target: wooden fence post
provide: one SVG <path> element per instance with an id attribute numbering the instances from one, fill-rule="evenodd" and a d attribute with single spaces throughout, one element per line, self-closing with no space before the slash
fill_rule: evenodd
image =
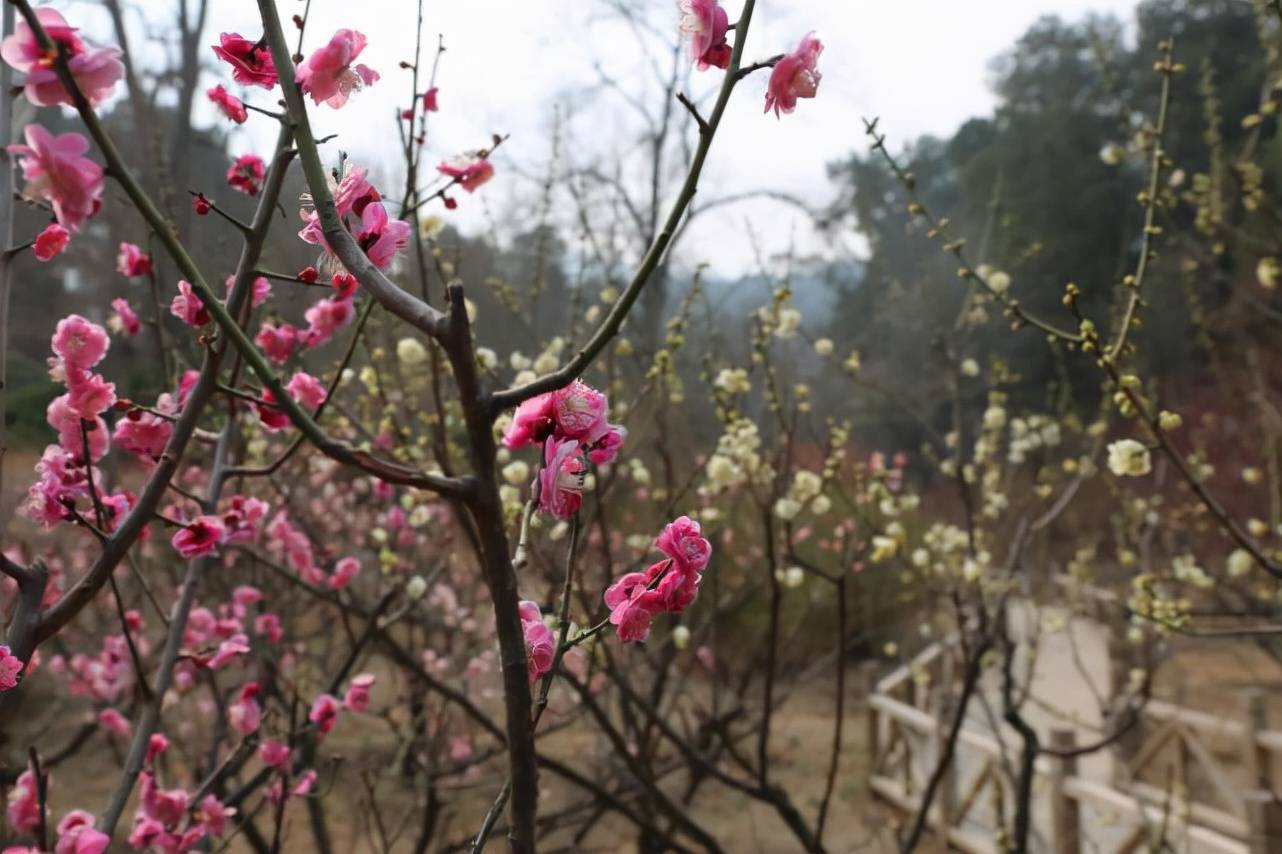
<path id="1" fill-rule="evenodd" d="M 1282 854 L 1282 805 L 1275 798 L 1272 792 L 1266 789 L 1254 788 L 1244 793 L 1248 826 L 1248 850 L 1253 854 Z"/>
<path id="2" fill-rule="evenodd" d="M 1065 792 L 1065 781 L 1076 774 L 1077 762 L 1075 757 L 1054 758 L 1050 776 L 1051 835 L 1054 854 L 1081 854 L 1080 816 L 1078 803 Z M 1070 751 L 1076 748 L 1076 734 L 1072 728 L 1053 728 L 1050 732 L 1050 747 L 1060 751 Z"/>
<path id="3" fill-rule="evenodd" d="M 931 762 L 941 762 L 946 737 L 954 712 L 954 706 L 950 684 L 941 684 L 934 687 L 931 705 L 936 724 L 932 737 Z M 947 839 L 956 811 L 957 786 L 956 781 L 956 757 L 944 767 L 936 799 L 940 818 L 939 827 L 941 838 Z"/>
<path id="4" fill-rule="evenodd" d="M 1248 786 L 1252 788 L 1258 787 L 1267 790 L 1273 790 L 1271 752 L 1259 743 L 1259 734 L 1268 728 L 1267 707 L 1263 692 L 1256 688 L 1246 689 L 1243 695 L 1245 718 L 1244 759 L 1248 774 Z"/>
<path id="5" fill-rule="evenodd" d="M 880 757 L 880 725 L 878 713 L 872 702 L 873 698 L 876 693 L 878 667 L 875 662 L 869 661 L 862 665 L 863 686 L 865 694 L 865 699 L 867 755 L 871 758 L 872 766 L 870 772 L 870 776 L 876 773 L 876 765 Z"/>
<path id="6" fill-rule="evenodd" d="M 1108 634 L 1108 647 L 1110 674 L 1110 701 L 1111 705 L 1110 724 L 1115 727 L 1121 726 L 1129 717 L 1130 673 L 1138 658 L 1134 647 L 1120 631 L 1111 627 Z M 1115 742 L 1113 750 L 1114 763 L 1113 774 L 1115 784 L 1124 785 L 1129 784 L 1131 776 L 1129 764 L 1134 758 L 1143 742 L 1143 720 L 1137 722 Z"/>

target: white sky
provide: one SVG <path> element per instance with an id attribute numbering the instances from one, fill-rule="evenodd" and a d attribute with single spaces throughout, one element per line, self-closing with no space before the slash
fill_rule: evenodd
<path id="1" fill-rule="evenodd" d="M 824 167 L 855 149 L 865 150 L 860 116 L 880 116 L 883 128 L 897 144 L 924 133 L 948 134 L 967 118 L 992 108 L 987 65 L 1043 13 L 1074 19 L 1094 11 L 1130 18 L 1135 0 L 822 0 L 758 0 L 746 55 L 750 60 L 789 50 L 811 29 L 825 42 L 819 97 L 780 120 L 762 114 L 765 71 L 741 83 L 724 122 L 702 184 L 702 199 L 759 189 L 787 190 L 819 207 L 831 197 Z M 560 100 L 575 116 L 575 146 L 592 145 L 616 128 L 621 107 L 565 94 L 594 82 L 597 62 L 625 76 L 639 67 L 636 41 L 602 15 L 597 0 L 426 0 L 424 28 L 425 51 L 429 57 L 439 31 L 448 45 L 438 80 L 442 111 L 433 117 L 429 145 L 437 156 L 484 145 L 493 131 L 513 135 L 496 159 L 500 176 L 448 215 L 465 230 L 485 227 L 488 218 L 500 220 L 514 190 L 529 199 L 536 187 L 515 173 L 536 174 L 548 160 L 553 109 Z M 317 135 L 339 132 L 339 143 L 357 162 L 384 163 L 396 157 L 395 110 L 408 102 L 409 72 L 397 68 L 398 61 L 413 58 L 415 0 L 313 0 L 305 54 L 343 26 L 364 31 L 370 42 L 361 59 L 384 77 L 337 112 L 323 106 L 312 110 Z M 764 251 L 816 249 L 803 215 L 771 202 L 752 202 L 709 213 L 680 250 L 685 262 L 707 262 L 729 274 L 753 267 L 744 224 L 749 219 Z M 254 0 L 211 0 L 210 43 L 222 29 L 255 38 L 260 32 Z M 134 0 L 129 26 L 141 37 L 144 15 L 159 32 L 172 13 L 173 0 Z M 268 119 L 253 116 L 233 140 L 234 154 L 267 146 L 275 135 Z M 677 27 L 676 0 L 624 0 L 661 23 L 669 8 L 671 27 Z M 102 11 L 80 3 L 58 3 L 94 33 Z M 696 99 L 716 88 L 720 72 L 697 74 L 691 86 Z M 303 8 L 302 0 L 277 0 L 284 19 Z M 250 102 L 272 106 L 264 90 L 253 89 Z M 740 0 L 726 2 L 732 21 L 738 15 Z M 238 91 L 224 72 L 220 82 Z M 201 90 L 216 81 L 211 73 Z"/>

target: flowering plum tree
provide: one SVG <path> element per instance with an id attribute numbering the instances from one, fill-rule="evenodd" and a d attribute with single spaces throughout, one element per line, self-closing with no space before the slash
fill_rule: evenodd
<path id="1" fill-rule="evenodd" d="M 36 118 L 9 150 L 24 175 L 23 199 L 50 212 L 52 222 L 29 244 L 41 262 L 75 248 L 77 232 L 122 190 L 156 247 L 181 274 L 166 298 L 150 254 L 121 240 L 117 272 L 156 285 L 156 336 L 167 306 L 199 353 L 194 366 L 162 377 L 167 389 L 151 402 L 125 399 L 101 369 L 115 336 L 141 336 L 144 324 L 127 298 L 114 299 L 109 329 L 79 313 L 58 320 L 51 339 L 50 374 L 65 389 L 47 407 L 52 441 L 39 460 L 23 513 L 72 548 L 66 553 L 13 543 L 3 553 L 8 626 L 0 650 L 0 715 L 29 715 L 25 694 L 43 671 L 63 690 L 92 701 L 93 726 L 122 750 L 121 771 L 104 808 L 49 817 L 50 768 L 66 760 L 33 747 L 9 794 L 9 827 L 29 840 L 7 851 L 99 852 L 121 837 L 135 850 L 194 851 L 238 832 L 263 850 L 278 850 L 288 803 L 306 801 L 317 849 L 331 848 L 317 788 L 321 747 L 346 717 L 378 715 L 411 727 L 404 773 L 427 779 L 419 851 L 441 830 L 437 763 L 462 776 L 497 752 L 507 756 L 506 781 L 475 836 L 478 850 L 505 813 L 512 850 L 534 851 L 539 830 L 539 765 L 652 837 L 718 846 L 662 792 L 597 702 L 604 663 L 587 657 L 614 630 L 623 642 L 645 641 L 660 614 L 681 615 L 694 602 L 714 551 L 696 521 L 679 515 L 653 541 L 664 558 L 610 582 L 577 575 L 579 530 L 589 483 L 627 460 L 627 429 L 611 421 L 608 397 L 581 380 L 618 334 L 683 220 L 731 96 L 750 72 L 773 68 L 766 104 L 778 114 L 817 94 L 820 43 L 809 35 L 795 53 L 753 64 L 743 62 L 755 3 L 746 0 L 735 24 L 716 0 L 685 0 L 680 24 L 699 70 L 725 72 L 707 117 L 685 100 L 699 131 L 686 178 L 661 231 L 591 336 L 565 364 L 504 387 L 482 357 L 465 284 L 440 272 L 444 289 L 432 296 L 422 262 L 420 296 L 395 278 L 410 245 L 424 258 L 419 212 L 437 200 L 446 210 L 496 177 L 490 154 L 503 140 L 439 164 L 440 185 L 426 192 L 415 185 L 428 115 L 440 109 L 435 81 L 422 88 L 415 58 L 413 99 L 405 110 L 407 195 L 399 207 L 353 162 L 330 164 L 311 128 L 309 110 L 340 110 L 365 87 L 385 84 L 365 34 L 346 28 L 310 48 L 306 14 L 293 18 L 299 44 L 292 50 L 274 2 L 260 0 L 262 38 L 224 32 L 212 49 L 226 75 L 206 96 L 228 122 L 271 121 L 279 127 L 274 151 L 239 156 L 225 173 L 229 189 L 257 199 L 253 219 L 243 223 L 208 189 L 191 193 L 194 215 L 215 218 L 240 239 L 240 253 L 222 291 L 132 172 L 97 112 L 127 74 L 118 48 L 92 46 L 59 11 L 18 0 L 5 5 L 21 15 L 0 50 L 33 105 L 73 107 L 83 128 L 55 135 Z M 666 818 L 662 826 L 629 804 L 627 792 L 537 750 L 534 738 L 555 682 L 563 679 Z M 377 356 L 355 381 L 356 350 L 375 315 L 408 331 L 395 349 L 405 366 L 428 363 L 435 414 L 427 431 L 429 454 L 406 444 Z M 694 751 L 692 765 L 776 807 L 807 848 L 819 849 L 821 835 L 766 777 L 743 783 Z M 570 524 L 563 577 L 550 589 L 522 572 L 540 548 L 538 515 Z M 268 241 L 300 239 L 321 251 L 316 263 L 290 276 L 261 269 Z M 297 237 L 275 228 L 284 184 L 296 161 L 308 186 Z M 349 634 L 346 653 L 316 634 L 317 607 L 333 612 Z M 352 532 L 375 527 L 383 544 L 372 572 L 361 549 L 342 545 Z M 495 667 L 501 679 L 502 715 L 486 711 L 482 684 Z M 273 306 L 302 299 L 304 327 L 277 319 Z M 430 694 L 461 709 L 464 720 L 450 723 L 428 710 Z M 361 416 L 378 399 L 387 425 L 366 432 Z M 654 724 L 685 751 L 689 743 L 650 709 Z M 311 352 L 344 349 L 327 371 Z M 543 451 L 527 464 L 511 454 L 527 445 Z M 406 686 L 403 695 L 381 696 L 387 683 Z M 353 672 L 373 655 L 380 672 Z M 269 843 L 256 817 L 272 815 Z M 407 574 L 425 556 L 436 569 Z"/>

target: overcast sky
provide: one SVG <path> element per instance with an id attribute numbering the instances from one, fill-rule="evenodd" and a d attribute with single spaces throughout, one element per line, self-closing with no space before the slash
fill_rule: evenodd
<path id="1" fill-rule="evenodd" d="M 762 114 L 765 72 L 740 84 L 703 181 L 703 198 L 760 189 L 788 190 L 820 206 L 830 197 L 824 166 L 855 149 L 864 150 L 860 116 L 879 116 L 890 139 L 900 142 L 924 133 L 949 134 L 965 119 L 992 109 L 988 64 L 1041 15 L 1056 14 L 1072 19 L 1093 12 L 1130 17 L 1135 0 L 836 0 L 759 0 L 745 53 L 755 59 L 792 49 L 804 33 L 813 29 L 825 44 L 820 95 L 781 120 Z M 423 41 L 431 47 L 441 32 L 448 48 L 440 69 L 441 112 L 433 117 L 430 138 L 434 156 L 482 146 L 493 132 L 513 135 L 498 157 L 499 177 L 449 215 L 466 229 L 483 228 L 488 218 L 503 221 L 502 210 L 515 187 L 528 196 L 533 190 L 512 172 L 536 173 L 548 159 L 553 106 L 569 91 L 595 81 L 598 62 L 625 75 L 638 69 L 637 41 L 601 17 L 597 0 L 427 0 Z M 362 30 L 370 40 L 362 59 L 384 77 L 337 112 L 323 106 L 312 111 L 317 134 L 340 133 L 339 142 L 360 163 L 395 158 L 394 110 L 408 102 L 409 74 L 396 66 L 413 55 L 415 0 L 313 0 L 305 54 L 340 27 Z M 708 216 L 681 249 L 685 261 L 708 261 L 727 273 L 751 266 L 743 231 L 750 218 L 759 241 L 768 252 L 783 250 L 793 240 L 802 251 L 817 247 L 801 214 L 770 202 L 735 205 Z M 211 42 L 219 31 L 237 31 L 252 38 L 260 34 L 254 0 L 212 0 L 210 18 Z M 578 103 L 575 146 L 608 136 L 619 114 Z M 269 121 L 256 117 L 233 138 L 235 153 L 263 148 L 275 137 Z M 153 23 L 166 18 L 172 0 L 134 0 L 130 25 L 141 34 L 144 14 Z M 630 0 L 661 25 L 667 12 L 674 29 L 678 19 L 675 0 Z M 719 81 L 719 71 L 696 76 L 691 87 L 696 98 L 711 92 Z M 302 0 L 277 0 L 284 18 L 303 8 Z M 254 89 L 250 100 L 270 106 L 263 90 Z M 101 13 L 80 3 L 72 6 L 87 17 Z M 741 4 L 732 0 L 726 4 L 733 21 Z"/>

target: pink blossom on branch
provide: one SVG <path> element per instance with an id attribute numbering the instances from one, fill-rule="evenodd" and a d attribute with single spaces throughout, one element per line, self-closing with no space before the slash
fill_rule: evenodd
<path id="1" fill-rule="evenodd" d="M 518 607 L 524 636 L 529 677 L 531 684 L 550 671 L 555 660 L 556 642 L 552 632 L 544 622 L 538 605 L 531 601 L 522 601 Z"/>
<path id="2" fill-rule="evenodd" d="M 341 707 L 339 701 L 333 696 L 324 692 L 315 699 L 309 713 L 308 718 L 316 727 L 320 736 L 328 734 L 337 722 Z"/>
<path id="3" fill-rule="evenodd" d="M 728 22 L 727 13 L 716 0 L 681 0 L 680 7 L 682 14 L 680 29 L 691 37 L 691 54 L 700 71 L 711 67 L 727 68 L 731 57 L 731 49 L 727 42 Z"/>
<path id="4" fill-rule="evenodd" d="M 379 74 L 363 64 L 351 65 L 366 46 L 366 37 L 360 32 L 344 28 L 337 31 L 328 43 L 315 51 L 297 67 L 297 80 L 302 92 L 310 95 L 316 104 L 325 103 L 336 109 L 341 108 L 347 101 L 351 93 L 376 82 L 379 78 Z"/>
<path id="5" fill-rule="evenodd" d="M 35 774 L 28 768 L 18 778 L 13 788 L 9 791 L 6 815 L 10 828 L 19 833 L 31 833 L 39 826 L 41 819 L 41 811 Z"/>
<path id="6" fill-rule="evenodd" d="M 58 321 L 51 343 L 52 352 L 67 366 L 86 370 L 98 364 L 106 354 L 110 345 L 110 340 L 105 330 L 100 326 L 75 313 Z"/>
<path id="7" fill-rule="evenodd" d="M 11 653 L 10 647 L 6 645 L 0 645 L 0 691 L 12 690 L 18 683 L 18 677 L 24 666 L 22 661 Z"/>
<path id="8" fill-rule="evenodd" d="M 268 739 L 259 746 L 259 756 L 268 767 L 283 767 L 290 757 L 290 748 L 284 742 Z"/>
<path id="9" fill-rule="evenodd" d="M 168 419 L 152 413 L 139 410 L 130 410 L 125 417 L 117 421 L 113 435 L 113 440 L 119 449 L 136 455 L 150 462 L 158 460 L 172 433 L 172 424 Z M 174 409 L 170 395 L 164 394 L 154 407 L 161 412 Z"/>
<path id="10" fill-rule="evenodd" d="M 360 561 L 353 557 L 348 556 L 338 561 L 333 570 L 328 582 L 330 588 L 336 590 L 345 589 L 360 572 L 362 567 Z"/>
<path id="11" fill-rule="evenodd" d="M 254 42 L 242 37 L 237 33 L 221 33 L 220 43 L 212 48 L 217 57 L 231 66 L 233 79 L 243 85 L 252 85 L 270 89 L 277 84 L 277 75 L 269 48 L 265 39 Z"/>
<path id="12" fill-rule="evenodd" d="M 121 242 L 117 256 L 116 269 L 120 274 L 130 278 L 148 275 L 153 271 L 150 256 L 142 252 L 141 248 L 134 244 L 126 242 Z"/>
<path id="13" fill-rule="evenodd" d="M 121 739 L 127 739 L 131 731 L 130 722 L 117 710 L 111 707 L 106 707 L 99 712 L 97 718 L 99 723 L 109 734 Z"/>
<path id="14" fill-rule="evenodd" d="M 701 575 L 711 556 L 711 544 L 702 537 L 699 525 L 687 517 L 681 517 L 667 526 L 656 541 L 656 546 L 667 555 L 667 559 L 656 562 L 644 571 L 625 574 L 607 589 L 604 595 L 605 604 L 611 609 L 610 622 L 616 626 L 620 639 L 627 642 L 647 639 L 654 615 L 661 612 L 680 613 L 690 606 L 697 596 Z"/>
<path id="15" fill-rule="evenodd" d="M 556 426 L 554 399 L 552 392 L 534 397 L 523 402 L 518 406 L 502 440 L 504 446 L 510 449 L 517 449 L 530 444 L 541 443 L 551 436 Z"/>
<path id="16" fill-rule="evenodd" d="M 439 105 L 438 101 L 439 91 L 439 87 L 433 86 L 426 91 L 423 96 L 423 107 L 425 112 L 435 112 L 439 111 Z"/>
<path id="17" fill-rule="evenodd" d="M 437 166 L 438 172 L 451 178 L 467 192 L 471 193 L 494 177 L 495 170 L 491 162 L 485 158 L 464 159 L 443 162 Z"/>
<path id="18" fill-rule="evenodd" d="M 578 442 L 572 439 L 560 440 L 551 437 L 545 444 L 544 465 L 539 474 L 539 507 L 542 512 L 561 519 L 572 518 L 579 510 L 582 503 L 582 494 L 587 473 L 587 464 L 582 458 Z"/>
<path id="19" fill-rule="evenodd" d="M 390 220 L 383 205 L 379 203 L 373 203 L 366 206 L 362 215 L 361 229 L 356 234 L 357 242 L 375 266 L 384 271 L 390 266 L 398 253 L 404 249 L 407 244 L 411 226 L 403 220 Z"/>
<path id="20" fill-rule="evenodd" d="M 352 678 L 348 689 L 344 696 L 343 705 L 349 710 L 357 712 L 364 712 L 369 707 L 371 687 L 376 683 L 376 677 L 369 673 L 362 673 Z"/>
<path id="21" fill-rule="evenodd" d="M 45 7 L 36 10 L 37 19 L 55 46 L 67 56 L 69 69 L 78 87 L 92 106 L 96 105 L 110 95 L 116 84 L 124 75 L 124 65 L 119 61 L 120 50 L 114 47 L 95 48 L 88 45 L 77 35 L 78 29 L 70 26 L 58 11 Z M 0 55 L 6 63 L 26 75 L 24 94 L 36 107 L 60 104 L 74 106 L 73 99 L 58 77 L 56 66 L 57 53 L 47 52 L 41 48 L 34 32 L 24 20 L 18 20 L 14 33 L 0 42 Z"/>
<path id="22" fill-rule="evenodd" d="M 56 827 L 58 838 L 53 854 L 101 854 L 106 851 L 110 843 L 110 838 L 104 833 L 94 828 L 96 818 L 85 810 L 73 810 L 65 815 Z"/>
<path id="23" fill-rule="evenodd" d="M 324 403 L 327 398 L 328 392 L 324 385 L 316 378 L 300 370 L 293 375 L 285 387 L 290 396 L 309 409 L 315 409 Z"/>
<path id="24" fill-rule="evenodd" d="M 249 735 L 260 729 L 262 712 L 261 707 L 256 698 L 261 691 L 259 683 L 251 681 L 243 686 L 237 700 L 228 707 L 228 721 L 235 730 L 243 735 Z"/>
<path id="25" fill-rule="evenodd" d="M 667 525 L 656 541 L 655 546 L 666 555 L 673 559 L 680 569 L 700 572 L 707 566 L 711 555 L 711 543 L 702 536 L 700 524 L 686 516 L 682 516 Z"/>
<path id="26" fill-rule="evenodd" d="M 647 590 L 647 573 L 626 573 L 604 592 L 604 603 L 611 609 L 610 623 L 615 626 L 621 640 L 626 642 L 647 640 L 649 634 L 654 613 L 659 611 L 657 594 Z"/>
<path id="27" fill-rule="evenodd" d="M 285 363 L 293 353 L 299 342 L 299 333 L 297 329 L 288 323 L 279 324 L 263 323 L 256 337 L 255 341 L 269 359 L 274 363 L 278 365 Z"/>
<path id="28" fill-rule="evenodd" d="M 765 105 L 765 112 L 775 111 L 777 118 L 782 113 L 792 113 L 799 98 L 815 98 L 822 75 L 817 69 L 817 61 L 824 48 L 820 40 L 811 33 L 805 36 L 795 51 L 786 55 L 775 64 L 768 82 Z"/>
<path id="29" fill-rule="evenodd" d="M 251 307 L 256 308 L 265 303 L 271 296 L 271 283 L 266 277 L 258 276 L 252 281 Z M 228 275 L 225 280 L 225 293 L 229 299 L 236 280 L 235 275 Z"/>
<path id="30" fill-rule="evenodd" d="M 209 89 L 205 92 L 209 100 L 229 119 L 238 125 L 244 123 L 248 117 L 247 109 L 242 101 L 230 93 L 220 84 Z"/>
<path id="31" fill-rule="evenodd" d="M 198 517 L 177 532 L 171 539 L 171 544 L 181 557 L 188 559 L 205 555 L 217 549 L 226 540 L 226 528 L 218 516 L 204 515 Z"/>
<path id="32" fill-rule="evenodd" d="M 198 327 L 208 324 L 211 319 L 202 301 L 195 293 L 190 283 L 185 280 L 179 280 L 178 285 L 179 294 L 175 296 L 171 302 L 170 310 L 172 314 L 180 319 L 189 326 Z"/>
<path id="33" fill-rule="evenodd" d="M 117 297 L 112 300 L 111 305 L 115 313 L 107 325 L 115 331 L 121 332 L 130 337 L 137 335 L 141 330 L 141 321 L 126 299 Z"/>
<path id="34" fill-rule="evenodd" d="M 568 385 L 552 393 L 554 414 L 558 433 L 562 436 L 588 442 L 596 440 L 607 431 L 606 419 L 608 400 L 605 394 L 577 379 Z"/>
<path id="35" fill-rule="evenodd" d="M 12 144 L 6 149 L 17 157 L 27 182 L 22 192 L 25 199 L 50 201 L 58 222 L 71 231 L 76 231 L 82 222 L 95 214 L 100 206 L 104 182 L 102 167 L 83 155 L 89 150 L 89 140 L 79 133 L 71 132 L 54 136 L 40 124 L 28 124 L 24 130 L 26 144 Z"/>
<path id="36" fill-rule="evenodd" d="M 52 223 L 43 230 L 35 239 L 33 245 L 33 254 L 38 261 L 46 262 L 62 252 L 69 243 L 70 235 L 67 229 L 58 223 Z"/>
<path id="37" fill-rule="evenodd" d="M 106 381 L 100 374 L 69 366 L 66 370 L 67 389 L 67 404 L 81 420 L 92 421 L 116 403 L 115 385 Z"/>
<path id="38" fill-rule="evenodd" d="M 226 176 L 229 185 L 238 191 L 250 195 L 257 195 L 266 176 L 266 166 L 263 159 L 253 154 L 246 154 L 237 158 L 228 169 Z"/>

